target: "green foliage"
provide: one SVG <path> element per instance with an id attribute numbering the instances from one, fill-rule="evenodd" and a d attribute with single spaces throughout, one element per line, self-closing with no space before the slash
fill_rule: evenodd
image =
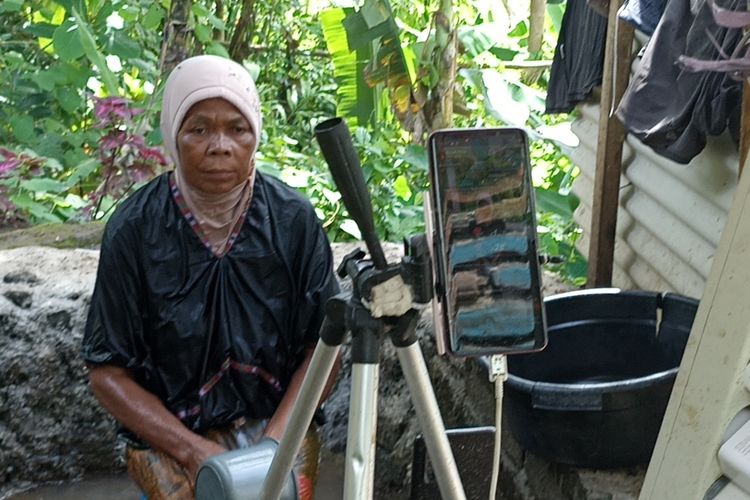
<path id="1" fill-rule="evenodd" d="M 327 45 L 328 50 L 331 55 L 337 84 L 336 93 L 338 98 L 337 115 L 347 117 L 351 126 L 372 124 L 376 107 L 375 93 L 372 87 L 365 82 L 363 69 L 372 58 L 372 46 L 368 43 L 356 48 L 354 44 L 350 45 L 344 23 L 347 13 L 351 13 L 353 9 L 329 9 L 321 13 L 320 19 Z"/>
<path id="2" fill-rule="evenodd" d="M 164 24 L 169 14 L 170 0 L 12 0 L 0 3 L 0 120 L 0 205 L 2 225 L 104 216 L 127 191 L 161 166 L 152 148 L 158 145 L 159 65 Z M 255 2 L 247 33 L 241 40 L 245 66 L 255 75 L 263 106 L 264 126 L 257 164 L 260 169 L 278 176 L 310 197 L 332 241 L 358 238 L 357 228 L 348 216 L 313 139 L 314 125 L 338 113 L 348 118 L 372 194 L 376 223 L 381 237 L 395 242 L 405 235 L 423 230 L 422 194 L 427 188 L 426 155 L 398 121 L 425 101 L 419 89 L 433 88 L 442 78 L 434 62 L 436 0 L 415 3 L 407 0 L 367 0 L 359 10 L 349 6 L 317 12 L 312 6 L 319 3 L 296 0 Z M 570 280 L 581 282 L 586 266 L 573 245 L 580 232 L 571 221 L 576 202 L 568 190 L 576 171 L 558 145 L 570 142 L 567 120 L 542 115 L 546 73 L 531 87 L 508 64 L 536 59 L 550 59 L 564 8 L 559 4 L 550 4 L 542 53 L 530 54 L 527 49 L 528 25 L 525 14 L 505 12 L 504 2 L 453 1 L 459 41 L 459 71 L 454 102 L 457 126 L 515 125 L 530 129 L 542 251 L 568 259 L 556 269 Z M 193 38 L 188 50 L 224 55 L 243 15 L 241 1 L 193 0 L 186 18 Z M 121 110 L 145 109 L 144 113 L 127 115 L 102 126 L 95 113 L 104 103 L 122 105 Z"/>
<path id="3" fill-rule="evenodd" d="M 49 177 L 51 173 L 61 170 L 59 164 L 55 162 L 38 156 L 33 151 L 27 150 L 21 153 L 16 153 L 3 147 L 0 151 L 2 158 L 0 165 L 0 218 L 0 225 L 15 225 L 23 220 L 23 211 L 32 214 L 40 221 L 53 222 L 62 222 L 66 209 L 70 209 L 70 202 L 59 194 L 65 190 L 64 184 Z M 43 200 L 52 205 L 52 210 L 48 209 Z"/>
<path id="4" fill-rule="evenodd" d="M 453 105 L 464 112 L 456 120 L 457 126 L 514 126 L 526 129 L 532 138 L 531 157 L 537 194 L 540 252 L 564 258 L 564 262 L 550 267 L 572 283 L 583 284 L 586 274 L 586 262 L 574 246 L 580 232 L 573 221 L 573 211 L 578 202 L 569 190 L 577 171 L 560 148 L 577 145 L 577 139 L 570 131 L 569 117 L 554 118 L 544 115 L 545 74 L 533 86 L 525 83 L 520 72 L 508 69 L 513 63 L 551 57 L 562 14 L 560 4 L 549 5 L 546 30 L 548 37 L 540 53 L 532 54 L 527 50 L 528 26 L 526 17 L 513 18 L 511 13 L 479 9 L 468 3 L 455 2 L 455 15 L 458 20 L 458 37 L 460 45 L 458 91 Z M 420 217 L 405 224 L 406 217 L 419 215 L 421 210 L 421 194 L 427 187 L 424 151 L 418 151 L 420 169 L 405 161 L 405 150 L 399 149 L 410 137 L 399 133 L 396 118 L 403 118 L 406 102 L 420 104 L 408 98 L 420 92 L 420 88 L 433 89 L 441 77 L 433 59 L 428 58 L 435 40 L 430 36 L 433 31 L 427 8 L 420 10 L 412 2 L 365 0 L 360 10 L 331 8 L 323 13 L 322 22 L 332 56 L 338 83 L 351 82 L 338 87 L 339 111 L 353 123 L 366 123 L 351 103 L 362 102 L 361 75 L 375 89 L 388 95 L 392 108 L 373 125 L 372 115 L 367 117 L 371 132 L 367 142 L 355 141 L 361 148 L 365 168 L 373 193 L 376 219 L 384 233 L 392 237 L 423 230 Z M 368 61 L 348 49 L 371 46 L 378 55 Z M 403 171 L 397 167 L 406 163 L 411 166 Z M 365 136 L 360 130 L 354 137 Z"/>
<path id="5" fill-rule="evenodd" d="M 143 26 L 137 20 L 143 16 L 153 18 L 157 10 L 151 2 L 33 0 L 22 3 L 20 7 L 0 13 L 0 41 L 5 49 L 0 55 L 0 76 L 7 84 L 0 88 L 0 143 L 8 146 L 4 156 L 6 161 L 17 162 L 16 168 L 5 173 L 3 193 L 12 203 L 5 211 L 5 224 L 17 224 L 26 219 L 32 222 L 60 222 L 84 216 L 83 209 L 89 205 L 89 194 L 95 192 L 106 165 L 96 156 L 100 141 L 109 132 L 96 127 L 94 116 L 95 96 L 120 95 L 137 102 L 147 102 L 157 75 L 158 33 Z M 149 130 L 145 120 L 137 126 L 142 133 Z"/>
<path id="6" fill-rule="evenodd" d="M 398 130 L 382 127 L 377 134 L 358 127 L 353 136 L 355 146 L 359 152 L 367 183 L 372 192 L 375 218 L 378 222 L 379 236 L 386 241 L 400 241 L 404 236 L 424 230 L 422 193 L 427 189 L 427 174 L 426 153 L 423 147 L 409 144 L 402 140 L 398 141 Z"/>
<path id="7" fill-rule="evenodd" d="M 536 191 L 537 214 L 538 218 L 537 224 L 540 250 L 546 254 L 563 258 L 563 262 L 556 264 L 546 264 L 548 268 L 574 284 L 580 286 L 585 284 L 587 275 L 587 263 L 575 246 L 576 241 L 582 232 L 573 219 L 573 213 L 580 201 L 569 192 L 578 169 L 570 161 L 568 157 L 561 153 L 559 146 L 550 141 L 537 140 L 531 143 L 530 159 L 534 167 L 533 174 Z"/>

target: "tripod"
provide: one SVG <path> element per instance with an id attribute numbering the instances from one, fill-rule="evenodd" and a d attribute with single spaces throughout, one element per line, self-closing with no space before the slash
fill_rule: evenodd
<path id="1" fill-rule="evenodd" d="M 261 499 L 277 499 L 292 467 L 293 461 L 312 418 L 346 332 L 352 331 L 352 388 L 349 412 L 349 425 L 347 439 L 344 499 L 372 499 L 374 471 L 378 386 L 378 354 L 381 339 L 387 330 L 396 350 L 415 408 L 442 495 L 447 499 L 464 499 L 464 493 L 415 332 L 419 314 L 414 308 L 399 318 L 375 319 L 361 301 L 361 289 L 386 276 L 393 275 L 393 267 L 378 271 L 361 260 L 363 254 L 356 251 L 346 256 L 341 266 L 352 278 L 354 289 L 350 296 L 340 294 L 329 301 L 326 308 L 326 318 L 321 328 L 320 337 L 284 435 L 270 468 L 261 493 Z"/>
<path id="2" fill-rule="evenodd" d="M 408 386 L 443 499 L 464 500 L 465 495 L 423 357 L 415 335 L 418 313 L 414 308 L 397 317 L 374 318 L 363 302 L 374 286 L 404 272 L 402 267 L 388 265 L 374 229 L 369 196 L 345 123 L 336 117 L 316 126 L 316 136 L 349 212 L 360 228 L 372 259 L 364 262 L 364 252 L 356 251 L 346 256 L 338 270 L 340 276 L 348 275 L 353 281 L 352 294 L 339 294 L 326 304 L 326 316 L 321 327 L 320 336 L 287 426 L 264 482 L 260 496 L 261 500 L 278 500 L 304 436 L 313 416 L 345 335 L 350 330 L 352 337 L 352 389 L 350 399 L 344 490 L 345 500 L 365 500 L 373 497 L 379 367 L 378 362 L 380 341 L 386 332 L 390 335 Z"/>

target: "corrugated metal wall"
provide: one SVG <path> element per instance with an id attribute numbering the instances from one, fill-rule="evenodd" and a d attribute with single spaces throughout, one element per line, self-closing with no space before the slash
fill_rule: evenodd
<path id="1" fill-rule="evenodd" d="M 638 289 L 654 291 L 671 291 L 700 299 L 726 218 L 737 182 L 739 157 L 727 134 L 717 138 L 710 138 L 706 149 L 687 165 L 680 165 L 660 156 L 636 139 L 628 136 L 624 147 L 613 276 L 613 285 L 625 289 Z M 583 104 L 578 107 L 582 115 L 573 123 L 573 130 L 580 139 L 580 146 L 569 152 L 572 160 L 581 168 L 581 174 L 573 184 L 573 190 L 582 201 L 574 216 L 585 232 L 577 245 L 584 255 L 588 255 L 598 124 L 599 105 Z"/>

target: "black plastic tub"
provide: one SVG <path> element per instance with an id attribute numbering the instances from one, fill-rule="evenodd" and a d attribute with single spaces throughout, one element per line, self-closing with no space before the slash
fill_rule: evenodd
<path id="1" fill-rule="evenodd" d="M 504 410 L 511 432 L 522 448 L 549 461 L 580 467 L 607 468 L 630 466 L 648 462 L 651 455 L 697 308 L 699 301 L 678 295 L 643 292 L 622 292 L 616 289 L 593 289 L 548 297 L 545 301 L 549 339 L 549 345 L 542 352 L 508 356 L 509 378 L 506 384 Z"/>

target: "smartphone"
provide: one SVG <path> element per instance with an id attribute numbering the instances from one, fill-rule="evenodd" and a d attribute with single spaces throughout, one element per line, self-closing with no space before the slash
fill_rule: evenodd
<path id="1" fill-rule="evenodd" d="M 431 134 L 428 140 L 430 190 L 426 208 L 428 234 L 432 236 L 435 288 L 436 292 L 433 307 L 438 348 L 459 356 L 477 356 L 537 351 L 543 348 L 547 341 L 537 246 L 534 194 L 531 177 L 527 134 L 516 128 L 442 129 Z"/>

